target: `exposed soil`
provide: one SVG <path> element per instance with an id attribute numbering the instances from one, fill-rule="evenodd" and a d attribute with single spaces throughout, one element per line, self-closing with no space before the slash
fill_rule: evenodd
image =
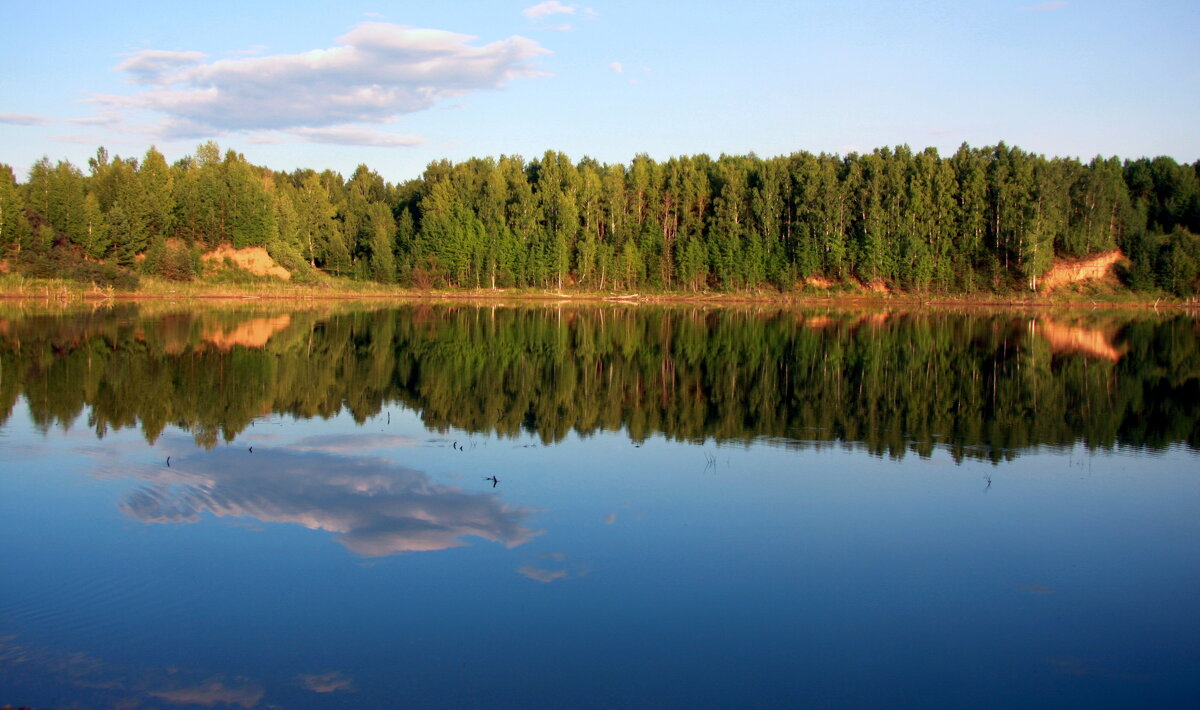
<path id="1" fill-rule="evenodd" d="M 291 279 L 291 273 L 277 264 L 263 247 L 251 247 L 240 249 L 234 249 L 227 245 L 222 245 L 216 249 L 202 255 L 202 260 L 222 262 L 226 259 L 231 260 L 238 268 L 259 276 L 273 276 L 286 281 Z"/>
<path id="2" fill-rule="evenodd" d="M 1056 263 L 1038 280 L 1038 291 L 1051 291 L 1072 284 L 1088 281 L 1105 279 L 1113 274 L 1113 267 L 1126 257 L 1119 250 L 1101 254 L 1086 260 Z"/>

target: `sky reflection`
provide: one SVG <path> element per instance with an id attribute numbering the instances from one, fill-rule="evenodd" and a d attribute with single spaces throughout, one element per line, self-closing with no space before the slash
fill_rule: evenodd
<path id="1" fill-rule="evenodd" d="M 263 348 L 196 346 L 178 356 L 158 357 L 151 328 L 144 347 L 122 320 L 92 337 L 27 333 L 0 361 L 0 381 L 22 385 L 0 430 L 0 702 L 33 707 L 225 708 L 461 707 L 1184 707 L 1197 696 L 1200 472 L 1196 451 L 1195 325 L 1139 319 L 1113 332 L 1101 317 L 1069 318 L 834 317 L 818 333 L 778 315 L 578 311 L 570 328 L 536 313 L 430 309 L 424 322 L 404 312 L 326 318 L 299 314 Z M 489 379 L 508 352 L 506 378 Z"/>

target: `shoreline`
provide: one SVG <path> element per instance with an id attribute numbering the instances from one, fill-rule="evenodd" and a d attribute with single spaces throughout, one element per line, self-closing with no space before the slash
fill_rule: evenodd
<path id="1" fill-rule="evenodd" d="M 688 293 L 684 292 L 634 293 L 598 292 L 556 292 L 528 289 L 480 289 L 418 290 L 394 288 L 336 289 L 326 286 L 272 286 L 261 289 L 249 286 L 203 285 L 188 284 L 174 289 L 155 288 L 132 291 L 121 291 L 48 280 L 8 288 L 0 287 L 0 302 L 28 302 L 85 303 L 90 304 L 152 302 L 278 302 L 283 301 L 372 302 L 527 303 L 531 304 L 632 305 L 755 306 L 815 308 L 934 309 L 1059 309 L 1200 311 L 1200 302 L 1158 297 L 1153 299 L 1120 292 L 1091 294 L 1062 292 L 1036 295 L 964 294 L 960 295 L 895 293 L 729 292 Z"/>

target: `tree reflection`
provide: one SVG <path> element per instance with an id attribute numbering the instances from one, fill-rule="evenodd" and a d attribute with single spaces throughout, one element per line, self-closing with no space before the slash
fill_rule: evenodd
<path id="1" fill-rule="evenodd" d="M 1086 442 L 1090 447 L 1200 445 L 1200 330 L 1192 317 L 966 315 L 941 312 L 875 312 L 626 307 L 537 308 L 426 306 L 340 312 L 172 312 L 142 315 L 134 305 L 61 316 L 17 316 L 0 321 L 0 422 L 7 419 L 17 398 L 24 397 L 39 426 L 69 426 L 84 413 L 99 437 L 112 429 L 138 425 L 151 442 L 170 424 L 188 431 L 202 447 L 231 440 L 264 413 L 326 418 L 346 409 L 361 423 L 396 402 L 419 412 L 428 426 L 512 436 L 531 431 L 548 444 L 575 433 L 625 429 L 636 442 L 657 434 L 680 440 L 769 438 L 790 446 L 855 445 L 880 455 L 929 454 L 935 446 L 947 446 L 956 456 L 1006 460 L 1028 447 Z"/>

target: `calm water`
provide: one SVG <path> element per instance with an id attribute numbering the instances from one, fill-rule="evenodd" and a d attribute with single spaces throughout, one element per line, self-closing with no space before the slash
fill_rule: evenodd
<path id="1" fill-rule="evenodd" d="M 60 314 L 0 309 L 0 702 L 44 708 L 258 708 L 1197 707 L 1200 680 L 1200 325 L 1185 316 L 905 314 L 674 309 L 417 307 L 363 312 L 339 305 L 299 312 L 128 307 Z"/>

